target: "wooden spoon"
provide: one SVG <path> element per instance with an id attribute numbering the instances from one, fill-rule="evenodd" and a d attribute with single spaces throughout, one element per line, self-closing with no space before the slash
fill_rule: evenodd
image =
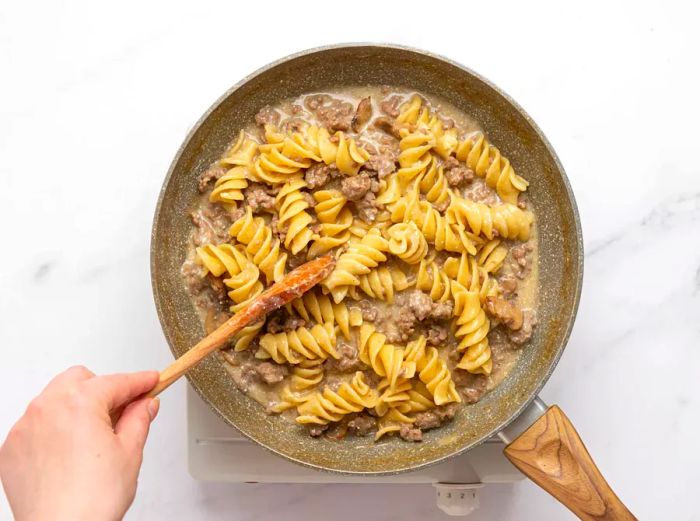
<path id="1" fill-rule="evenodd" d="M 214 350 L 218 348 L 247 325 L 258 320 L 268 313 L 302 295 L 330 274 L 336 263 L 332 256 L 328 255 L 306 263 L 287 274 L 284 278 L 262 293 L 174 362 L 161 373 L 158 384 L 148 393 L 148 397 L 155 397 Z"/>

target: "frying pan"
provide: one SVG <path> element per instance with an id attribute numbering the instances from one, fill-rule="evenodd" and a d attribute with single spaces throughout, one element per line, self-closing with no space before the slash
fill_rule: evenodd
<path id="1" fill-rule="evenodd" d="M 442 97 L 479 122 L 490 139 L 512 163 L 518 173 L 530 181 L 528 196 L 536 214 L 539 233 L 539 323 L 530 344 L 525 346 L 518 364 L 501 384 L 475 404 L 461 409 L 452 422 L 425 434 L 422 444 L 409 444 L 393 437 L 374 444 L 371 438 L 351 437 L 341 443 L 309 437 L 304 429 L 277 416 L 269 416 L 259 404 L 238 391 L 216 354 L 186 374 L 192 386 L 220 417 L 256 443 L 289 460 L 321 470 L 350 474 L 383 475 L 415 470 L 461 454 L 498 433 L 507 444 L 505 455 L 522 471 L 584 519 L 634 519 L 600 475 L 571 424 L 556 406 L 548 409 L 536 396 L 554 369 L 567 341 L 575 318 L 582 285 L 583 255 L 581 228 L 575 201 L 564 170 L 546 138 L 526 113 L 515 102 L 488 81 L 463 66 L 430 53 L 394 45 L 352 44 L 313 49 L 279 60 L 250 75 L 224 94 L 198 121 L 175 156 L 160 193 L 152 232 L 151 267 L 154 296 L 163 331 L 176 358 L 205 335 L 203 327 L 182 283 L 180 271 L 191 226 L 189 211 L 198 195 L 196 177 L 220 156 L 239 129 L 247 125 L 261 107 L 307 92 L 322 91 L 349 85 L 392 85 Z"/>

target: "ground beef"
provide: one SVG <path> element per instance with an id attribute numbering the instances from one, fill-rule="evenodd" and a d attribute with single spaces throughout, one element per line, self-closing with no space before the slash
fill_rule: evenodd
<path id="1" fill-rule="evenodd" d="M 337 391 L 343 383 L 343 378 L 338 375 L 330 375 L 326 374 L 322 383 L 322 388 L 327 388 L 333 391 Z"/>
<path id="2" fill-rule="evenodd" d="M 308 431 L 310 436 L 314 437 L 318 437 L 322 435 L 329 427 L 329 425 L 325 424 L 327 425 L 310 424 L 308 427 Z"/>
<path id="3" fill-rule="evenodd" d="M 474 178 L 474 172 L 466 166 L 461 164 L 453 157 L 449 157 L 444 163 L 444 171 L 447 182 L 451 186 L 457 186 L 466 183 L 472 182 Z"/>
<path id="4" fill-rule="evenodd" d="M 192 220 L 196 228 L 193 237 L 194 246 L 201 246 L 205 244 L 220 244 L 229 240 L 229 236 L 228 231 L 232 222 L 233 215 L 228 212 L 223 206 L 206 203 L 190 214 Z"/>
<path id="5" fill-rule="evenodd" d="M 367 223 L 373 223 L 376 219 L 378 212 L 378 207 L 376 201 L 376 196 L 372 191 L 368 191 L 361 200 L 355 202 L 355 207 L 359 218 Z"/>
<path id="6" fill-rule="evenodd" d="M 359 103 L 354 116 L 351 123 L 352 125 L 352 130 L 355 132 L 359 132 L 369 120 L 372 115 L 372 110 L 371 97 L 367 97 L 362 99 Z"/>
<path id="7" fill-rule="evenodd" d="M 307 187 L 311 190 L 322 187 L 327 182 L 330 175 L 330 167 L 322 163 L 317 163 L 308 168 L 305 173 L 305 180 Z"/>
<path id="8" fill-rule="evenodd" d="M 453 305 L 452 301 L 447 301 L 442 303 L 434 303 L 433 308 L 430 314 L 430 318 L 434 320 L 448 320 L 452 317 L 453 311 Z"/>
<path id="9" fill-rule="evenodd" d="M 214 277 L 210 272 L 206 278 L 210 285 L 214 295 L 219 304 L 223 305 L 228 302 L 228 289 L 220 278 Z"/>
<path id="10" fill-rule="evenodd" d="M 256 114 L 255 119 L 257 125 L 263 126 L 269 124 L 277 126 L 280 121 L 280 113 L 275 109 L 270 106 L 265 106 Z"/>
<path id="11" fill-rule="evenodd" d="M 422 441 L 422 432 L 420 428 L 416 428 L 411 426 L 411 424 L 402 424 L 400 428 L 399 434 L 401 438 L 407 441 L 419 442 Z"/>
<path id="12" fill-rule="evenodd" d="M 373 306 L 371 302 L 363 299 L 358 302 L 359 307 L 364 321 L 373 322 L 377 320 L 378 312 L 377 308 Z"/>
<path id="13" fill-rule="evenodd" d="M 515 276 L 511 274 L 507 274 L 500 277 L 499 281 L 499 285 L 501 289 L 504 296 L 508 298 L 516 294 L 518 284 L 518 280 Z"/>
<path id="14" fill-rule="evenodd" d="M 433 324 L 427 329 L 425 334 L 426 338 L 427 344 L 433 346 L 440 347 L 444 345 L 448 337 L 448 331 L 446 326 Z"/>
<path id="15" fill-rule="evenodd" d="M 273 334 L 295 330 L 306 325 L 305 320 L 299 317 L 289 315 L 285 309 L 280 309 L 268 315 L 268 316 L 265 326 L 267 332 Z"/>
<path id="16" fill-rule="evenodd" d="M 341 190 L 348 200 L 353 201 L 358 201 L 364 197 L 370 190 L 371 186 L 371 179 L 365 172 L 357 175 L 344 178 L 341 183 Z"/>
<path id="17" fill-rule="evenodd" d="M 392 173 L 396 170 L 396 162 L 398 159 L 397 153 L 390 147 L 381 147 L 380 151 L 374 154 L 370 154 L 369 160 L 365 163 L 364 168 L 370 170 L 377 172 L 377 178 L 382 179 Z"/>
<path id="18" fill-rule="evenodd" d="M 524 279 L 530 271 L 531 263 L 531 256 L 529 255 L 533 250 L 533 246 L 527 242 L 516 246 L 511 249 L 511 253 L 513 260 L 512 265 L 514 274 L 520 279 Z"/>
<path id="19" fill-rule="evenodd" d="M 352 345 L 341 341 L 336 347 L 336 350 L 341 358 L 337 359 L 329 358 L 325 363 L 326 369 L 333 370 L 344 373 L 357 371 L 366 367 L 359 359 L 357 349 Z"/>
<path id="20" fill-rule="evenodd" d="M 284 120 L 280 125 L 280 130 L 285 133 L 290 133 L 301 132 L 308 127 L 308 122 L 302 118 L 296 117 L 292 117 Z"/>
<path id="21" fill-rule="evenodd" d="M 279 239 L 280 243 L 284 243 L 286 236 L 286 230 L 279 226 L 279 216 L 277 213 L 273 213 L 270 223 L 271 228 L 273 232 L 273 234 L 277 235 L 278 239 Z"/>
<path id="22" fill-rule="evenodd" d="M 488 187 L 482 179 L 474 179 L 474 181 L 462 190 L 464 197 L 473 201 L 493 205 L 498 204 L 499 201 L 495 191 Z"/>
<path id="23" fill-rule="evenodd" d="M 322 126 L 326 127 L 331 130 L 348 130 L 351 126 L 354 113 L 354 108 L 352 104 L 343 100 L 337 99 L 325 94 L 309 96 L 305 99 L 305 106 L 315 114 Z"/>
<path id="24" fill-rule="evenodd" d="M 512 342 L 519 346 L 529 341 L 533 333 L 533 329 L 537 322 L 536 313 L 533 309 L 526 308 L 522 310 L 523 320 L 521 328 L 515 331 L 509 332 L 508 337 Z"/>
<path id="25" fill-rule="evenodd" d="M 288 270 L 292 270 L 298 267 L 307 262 L 306 252 L 301 252 L 295 255 L 289 254 L 288 257 L 287 264 Z"/>
<path id="26" fill-rule="evenodd" d="M 424 430 L 438 427 L 447 421 L 452 419 L 455 415 L 457 411 L 457 403 L 452 403 L 450 404 L 441 406 L 431 410 L 416 414 L 414 426 Z"/>
<path id="27" fill-rule="evenodd" d="M 394 118 L 398 117 L 400 113 L 399 106 L 402 100 L 402 97 L 398 95 L 394 95 L 384 100 L 380 104 L 380 108 L 382 112 L 391 117 Z"/>
<path id="28" fill-rule="evenodd" d="M 412 290 L 408 297 L 408 307 L 410 311 L 419 321 L 423 321 L 430 316 L 433 310 L 433 301 L 428 295 L 419 290 Z"/>
<path id="29" fill-rule="evenodd" d="M 415 330 L 416 317 L 410 309 L 403 307 L 393 308 L 392 320 L 386 321 L 384 325 L 386 329 L 385 333 L 390 343 L 404 343 L 409 340 Z"/>
<path id="30" fill-rule="evenodd" d="M 476 375 L 462 369 L 457 368 L 452 371 L 452 378 L 457 388 L 463 397 L 465 402 L 469 404 L 475 403 L 479 400 L 486 390 L 487 386 L 487 377 L 483 375 Z"/>
<path id="31" fill-rule="evenodd" d="M 516 306 L 513 302 L 509 301 L 497 296 L 488 296 L 486 300 L 484 308 L 488 314 L 499 322 L 505 324 L 509 329 L 514 330 L 520 329 L 523 323 L 523 314 L 520 308 Z"/>
<path id="32" fill-rule="evenodd" d="M 275 198 L 269 194 L 265 185 L 258 183 L 251 183 L 243 192 L 245 203 L 250 207 L 255 214 L 262 211 L 274 212 L 275 208 Z"/>
<path id="33" fill-rule="evenodd" d="M 288 368 L 284 365 L 274 364 L 270 362 L 264 362 L 257 365 L 256 370 L 257 374 L 263 382 L 269 385 L 281 382 L 288 373 Z"/>
<path id="34" fill-rule="evenodd" d="M 376 419 L 368 414 L 359 414 L 348 422 L 348 432 L 357 436 L 366 436 L 376 428 Z"/>
<path id="35" fill-rule="evenodd" d="M 207 187 L 212 180 L 217 180 L 224 175 L 227 171 L 227 169 L 217 164 L 211 166 L 206 170 L 199 176 L 198 185 L 199 192 L 202 193 L 207 189 Z"/>
<path id="36" fill-rule="evenodd" d="M 302 191 L 302 196 L 310 208 L 312 208 L 316 206 L 316 202 L 314 198 L 311 193 L 304 191 Z"/>

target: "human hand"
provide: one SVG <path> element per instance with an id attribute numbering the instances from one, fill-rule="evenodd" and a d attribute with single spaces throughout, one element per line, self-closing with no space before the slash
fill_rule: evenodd
<path id="1" fill-rule="evenodd" d="M 0 477 L 16 520 L 89 521 L 117 520 L 122 518 L 134 499 L 143 450 L 150 424 L 158 412 L 159 399 L 143 398 L 132 401 L 155 386 L 159 376 L 157 371 L 97 376 L 83 367 L 73 367 L 55 377 L 30 404 L 25 413 L 10 431 L 0 451 Z"/>

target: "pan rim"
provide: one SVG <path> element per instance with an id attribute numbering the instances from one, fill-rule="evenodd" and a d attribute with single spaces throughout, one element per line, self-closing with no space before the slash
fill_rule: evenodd
<path id="1" fill-rule="evenodd" d="M 246 438 L 278 456 L 308 468 L 339 475 L 375 477 L 388 476 L 424 469 L 465 453 L 490 439 L 519 417 L 536 397 L 550 378 L 560 359 L 569 341 L 577 315 L 582 290 L 584 266 L 584 247 L 579 210 L 567 174 L 557 154 L 541 129 L 523 108 L 509 95 L 489 80 L 462 64 L 444 56 L 414 47 L 392 43 L 370 42 L 349 42 L 315 47 L 294 53 L 275 60 L 247 75 L 223 93 L 202 115 L 190 129 L 172 160 L 158 195 L 151 231 L 150 258 L 151 283 L 154 300 L 160 325 L 171 352 L 175 356 L 174 342 L 166 325 L 166 317 L 157 283 L 159 267 L 156 262 L 156 238 L 158 234 L 160 216 L 166 193 L 177 165 L 192 139 L 201 127 L 218 107 L 240 88 L 256 77 L 284 63 L 315 53 L 348 48 L 363 48 L 390 49 L 406 51 L 444 62 L 475 77 L 505 99 L 528 123 L 553 159 L 561 178 L 573 217 L 577 250 L 574 264 L 578 275 L 574 285 L 573 304 L 569 313 L 560 343 L 538 383 L 512 414 L 497 427 L 461 448 L 432 460 L 392 470 L 368 471 L 334 469 L 307 462 L 283 453 L 245 433 L 211 403 L 197 383 L 187 374 L 187 379 L 190 385 L 214 413 Z"/>

